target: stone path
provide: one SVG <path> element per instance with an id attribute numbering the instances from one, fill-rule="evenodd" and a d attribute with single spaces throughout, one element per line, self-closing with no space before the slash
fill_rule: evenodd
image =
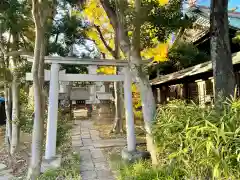
<path id="1" fill-rule="evenodd" d="M 83 180 L 115 180 L 114 176 L 109 166 L 109 164 L 102 151 L 100 148 L 94 146 L 95 143 L 103 141 L 99 136 L 99 131 L 96 130 L 93 125 L 93 122 L 89 120 L 76 120 L 75 123 L 72 133 L 72 144 L 75 151 L 80 153 L 80 157 L 81 159 L 80 164 L 80 168 L 82 179 Z"/>

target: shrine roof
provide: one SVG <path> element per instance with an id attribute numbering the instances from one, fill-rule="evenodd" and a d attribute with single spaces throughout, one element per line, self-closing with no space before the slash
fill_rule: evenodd
<path id="1" fill-rule="evenodd" d="M 90 96 L 90 93 L 85 89 L 87 88 L 77 87 L 72 87 L 70 95 L 70 100 L 89 100 Z M 67 93 L 59 93 L 59 100 L 67 99 Z"/>
<path id="2" fill-rule="evenodd" d="M 195 43 L 199 40 L 203 41 L 208 38 L 206 35 L 209 34 L 210 26 L 210 11 L 209 7 L 203 6 L 193 6 L 195 7 L 191 7 L 186 10 L 185 15 L 189 18 L 193 19 L 194 21 L 191 28 L 187 28 L 182 32 L 181 33 L 179 32 L 177 36 L 179 36 L 180 37 L 175 39 L 177 39 L 181 38 L 183 40 L 187 42 Z M 235 12 L 229 11 L 228 14 L 229 24 L 229 28 L 234 31 L 236 31 L 240 30 L 240 12 Z"/>
<path id="3" fill-rule="evenodd" d="M 195 7 L 191 7 L 187 10 L 186 15 L 190 17 L 195 16 L 195 18 L 203 17 L 205 20 L 206 21 L 201 23 L 204 24 L 209 24 L 210 22 L 210 8 L 205 6 L 193 6 Z M 229 22 L 230 28 L 233 28 L 240 29 L 240 12 L 238 12 L 228 11 Z"/>
<path id="4" fill-rule="evenodd" d="M 170 74 L 161 76 L 154 79 L 150 81 L 151 85 L 158 85 L 172 81 L 177 80 L 179 80 L 188 77 L 207 72 L 210 72 L 212 69 L 212 65 L 211 61 L 210 61 L 196 65 L 192 67 L 187 68 Z M 240 64 L 240 52 L 236 53 L 235 52 L 232 56 L 232 61 L 234 65 L 239 64 Z"/>

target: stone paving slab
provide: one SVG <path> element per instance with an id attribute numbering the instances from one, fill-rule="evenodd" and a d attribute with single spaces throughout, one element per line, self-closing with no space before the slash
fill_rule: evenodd
<path id="1" fill-rule="evenodd" d="M 127 145 L 127 140 L 123 138 L 118 138 L 114 139 L 109 139 L 95 140 L 97 141 L 93 140 L 94 147 L 97 148 L 101 148 L 116 147 L 123 147 Z M 143 139 L 137 139 L 137 143 L 140 144 L 147 142 Z"/>
<path id="2" fill-rule="evenodd" d="M 85 134 L 87 133 L 81 135 L 82 139 L 91 139 L 92 141 L 90 134 Z"/>
<path id="3" fill-rule="evenodd" d="M 126 146 L 127 144 L 127 143 L 126 139 L 120 138 L 116 139 L 106 139 L 102 140 L 94 141 L 94 147 L 97 148 L 102 148 L 113 147 Z"/>
<path id="4" fill-rule="evenodd" d="M 87 161 L 92 160 L 92 156 L 91 155 L 90 150 L 83 150 L 78 153 L 80 153 L 80 157 L 81 161 Z"/>
<path id="5" fill-rule="evenodd" d="M 93 163 L 91 159 L 90 159 L 86 161 L 82 161 L 82 164 L 84 164 L 84 166 L 81 166 L 80 169 L 81 172 L 88 171 L 94 171 L 95 169 L 94 163 Z"/>
<path id="6" fill-rule="evenodd" d="M 90 180 L 97 179 L 97 175 L 96 171 L 92 170 L 88 170 L 90 171 L 85 171 L 81 173 L 82 180 Z"/>
<path id="7" fill-rule="evenodd" d="M 79 150 L 89 150 L 94 149 L 96 148 L 92 145 L 88 145 L 90 146 L 84 146 L 79 148 Z"/>
<path id="8" fill-rule="evenodd" d="M 93 158 L 104 158 L 104 156 L 101 150 L 99 149 L 91 149 L 91 153 Z"/>
<path id="9" fill-rule="evenodd" d="M 110 171 L 110 168 L 107 162 L 97 162 L 99 163 L 94 163 L 95 170 L 99 171 L 103 170 L 108 171 Z"/>
<path id="10" fill-rule="evenodd" d="M 99 158 L 93 158 L 93 161 L 94 163 L 105 162 L 107 161 L 105 157 L 101 157 Z"/>
<path id="11" fill-rule="evenodd" d="M 91 138 L 85 138 L 87 139 L 83 138 L 82 139 L 83 145 L 85 146 L 89 146 L 93 145 L 93 142 Z"/>
<path id="12" fill-rule="evenodd" d="M 80 140 L 78 141 L 72 141 L 72 145 L 75 147 L 82 147 L 83 145 L 82 141 Z"/>
<path id="13" fill-rule="evenodd" d="M 94 128 L 93 123 L 92 121 L 88 120 L 81 120 L 77 121 L 76 119 L 74 129 L 72 132 L 72 136 L 73 136 L 72 140 L 73 148 L 75 151 L 79 152 L 80 156 L 80 171 L 82 179 L 83 180 L 115 180 L 113 174 L 110 169 L 109 165 L 102 151 L 99 147 L 104 146 L 101 144 L 109 144 L 109 142 L 105 143 L 104 142 L 99 136 L 99 131 Z M 97 148 L 96 146 L 97 143 Z"/>

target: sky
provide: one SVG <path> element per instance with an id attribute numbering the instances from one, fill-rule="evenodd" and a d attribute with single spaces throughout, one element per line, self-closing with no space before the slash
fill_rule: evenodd
<path id="1" fill-rule="evenodd" d="M 229 9 L 233 8 L 238 7 L 238 10 L 236 11 L 240 12 L 240 0 L 229 0 Z M 210 0 L 196 0 L 199 2 L 197 4 L 201 5 L 210 6 Z"/>

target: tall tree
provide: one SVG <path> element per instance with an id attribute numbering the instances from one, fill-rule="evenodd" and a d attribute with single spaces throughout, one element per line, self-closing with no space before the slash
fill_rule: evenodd
<path id="1" fill-rule="evenodd" d="M 90 23 L 89 24 L 87 34 L 90 39 L 95 42 L 96 45 L 101 53 L 104 54 L 104 58 L 107 58 L 120 59 L 122 53 L 119 47 L 120 43 L 118 33 L 117 31 L 115 32 L 106 14 L 99 1 L 89 0 L 91 1 L 88 1 L 85 9 L 84 10 L 84 15 Z M 118 133 L 123 132 L 123 128 L 122 107 L 123 109 L 122 103 L 122 99 L 121 90 L 122 86 L 121 82 L 114 82 L 114 92 L 115 114 L 115 118 L 111 132 Z M 119 73 L 120 69 L 117 67 L 100 67 L 97 71 L 107 74 L 115 74 Z"/>
<path id="2" fill-rule="evenodd" d="M 43 128 L 44 122 L 44 118 L 42 101 L 43 97 L 42 82 L 42 71 L 44 63 L 45 42 L 44 36 L 46 31 L 47 19 L 52 13 L 54 7 L 54 3 L 52 1 L 48 1 L 32 0 L 32 15 L 34 20 L 35 28 L 35 38 L 34 55 L 34 59 L 32 67 L 33 78 L 34 98 L 34 121 L 32 139 L 32 154 L 27 178 L 32 180 L 36 180 L 40 173 L 42 158 L 42 148 L 43 142 L 44 126 Z"/>
<path id="3" fill-rule="evenodd" d="M 213 66 L 213 74 L 215 82 L 215 101 L 217 105 L 221 105 L 219 103 L 223 101 L 228 97 L 234 94 L 234 90 L 235 82 L 232 62 L 232 58 L 230 46 L 229 33 L 228 10 L 228 0 L 211 0 L 211 11 L 210 20 L 211 42 L 211 58 Z"/>
<path id="4" fill-rule="evenodd" d="M 19 71 L 18 73 L 19 67 L 19 63 L 22 58 L 19 58 L 20 48 L 28 49 L 29 47 L 26 42 L 30 38 L 25 34 L 30 34 L 31 20 L 29 17 L 29 7 L 26 3 L 26 1 L 10 0 L 4 0 L 2 8 L 0 10 L 0 17 L 1 39 L 0 43 L 3 56 L 4 65 L 5 71 L 11 70 L 11 74 L 5 75 L 5 91 L 7 93 L 5 96 L 8 100 L 12 99 L 12 106 L 10 106 L 10 100 L 7 107 L 8 113 L 12 112 L 11 119 L 9 114 L 7 117 L 7 122 L 9 141 L 11 144 L 11 154 L 14 154 L 16 152 L 19 141 L 20 129 L 19 114 L 20 116 L 19 97 Z M 10 75 L 11 79 L 9 82 L 9 76 Z M 10 87 L 12 91 L 10 94 Z"/>
<path id="5" fill-rule="evenodd" d="M 142 103 L 145 126 L 147 134 L 146 136 L 148 149 L 151 154 L 153 164 L 157 164 L 156 151 L 151 133 L 152 124 L 155 114 L 156 107 L 155 102 L 149 81 L 143 67 L 141 54 L 141 50 L 145 47 L 154 46 L 160 42 L 164 42 L 169 36 L 171 32 L 177 29 L 179 25 L 183 25 L 184 21 L 182 19 L 181 6 L 182 2 L 179 0 L 170 1 L 166 6 L 167 1 L 146 1 L 136 0 L 134 4 L 133 1 L 116 1 L 116 3 L 112 3 L 112 1 L 106 0 L 100 0 L 103 7 L 115 31 L 119 30 L 120 46 L 122 51 L 129 61 L 129 64 L 132 74 L 136 77 L 140 91 Z M 149 41 L 148 37 L 152 37 L 156 41 Z"/>
<path id="6" fill-rule="evenodd" d="M 119 36 L 118 28 L 114 27 L 112 23 L 100 2 L 98 1 L 88 0 L 84 12 L 87 18 L 90 23 L 92 28 L 87 33 L 90 38 L 93 39 L 99 49 L 103 53 L 108 57 L 116 58 L 116 37 L 115 39 L 117 33 Z M 151 28 L 151 24 L 147 24 L 143 29 L 142 27 L 141 36 L 141 41 L 149 42 L 155 45 L 153 46 L 149 46 L 149 43 L 144 43 L 144 47 L 141 47 L 141 56 L 145 58 L 152 58 L 157 61 L 162 61 L 166 60 L 167 48 L 168 47 L 166 42 L 158 42 L 154 30 L 150 30 Z M 131 40 L 133 28 L 131 24 L 127 24 L 127 28 L 126 31 Z M 127 57 L 124 52 L 120 51 L 121 58 L 125 58 Z M 110 69 L 105 67 L 105 72 Z M 113 0 L 110 4 L 114 6 Z M 128 19 L 128 23 L 133 21 Z M 118 124 L 116 120 L 114 125 Z M 131 1 L 130 6 L 132 5 L 133 1 Z M 130 14 L 130 17 L 134 15 Z M 120 36 L 119 38 L 118 37 L 120 43 Z M 115 106 L 117 103 L 115 101 Z M 129 15 L 125 15 L 128 16 L 129 18 Z M 117 115 L 116 118 L 117 120 Z"/>

